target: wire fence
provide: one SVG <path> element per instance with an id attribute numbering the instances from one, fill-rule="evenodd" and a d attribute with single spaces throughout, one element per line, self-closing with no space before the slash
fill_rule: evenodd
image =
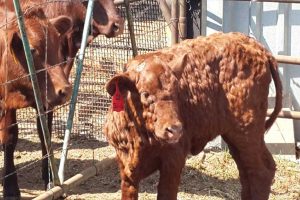
<path id="1" fill-rule="evenodd" d="M 98 36 L 89 46 L 86 51 L 84 66 L 81 82 L 76 110 L 73 125 L 72 136 L 83 136 L 91 138 L 103 139 L 102 133 L 102 125 L 104 121 L 104 117 L 110 103 L 110 98 L 106 93 L 104 86 L 106 81 L 116 73 L 122 71 L 128 59 L 132 57 L 132 51 L 129 34 L 126 22 L 124 33 L 120 36 L 108 39 L 103 36 Z M 167 46 L 168 41 L 167 26 L 162 16 L 157 1 L 143 0 L 130 4 L 132 13 L 138 52 L 140 54 L 162 48 Z M 36 135 L 36 114 L 34 109 L 27 108 L 18 110 L 18 120 L 20 128 L 20 133 L 26 135 L 31 134 Z M 65 129 L 69 106 L 67 104 L 56 108 L 54 113 L 53 128 L 53 134 L 63 135 Z M 121 4 L 119 7 L 121 13 L 125 18 L 125 8 Z M 71 81 L 74 79 L 76 71 L 74 66 L 71 73 Z"/>
<path id="2" fill-rule="evenodd" d="M 104 122 L 106 113 L 111 101 L 104 88 L 106 81 L 115 74 L 123 70 L 124 66 L 132 56 L 132 50 L 129 33 L 126 20 L 124 33 L 118 37 L 109 39 L 99 35 L 89 46 L 86 51 L 84 66 L 76 109 L 74 119 L 71 137 L 70 149 L 76 148 L 79 143 L 87 142 L 89 153 L 99 146 L 99 142 L 95 142 L 95 139 L 106 144 L 102 131 L 102 126 Z M 130 7 L 133 20 L 136 42 L 139 54 L 144 53 L 165 47 L 169 44 L 170 35 L 168 25 L 165 21 L 159 8 L 158 2 L 151 0 L 141 0 L 130 3 Z M 17 124 L 13 124 L 12 126 L 18 125 L 19 131 L 19 139 L 15 155 L 19 180 L 25 178 L 28 184 L 39 185 L 31 179 L 35 175 L 37 179 L 41 179 L 41 174 L 35 172 L 40 169 L 41 153 L 36 124 L 37 118 L 36 110 L 32 108 L 17 109 Z M 52 132 L 54 153 L 59 157 L 63 135 L 65 129 L 69 111 L 69 106 L 67 102 L 65 105 L 55 107 L 54 114 Z M 78 161 L 74 164 L 70 160 L 69 174 L 72 175 L 83 169 L 74 170 L 74 165 L 78 166 Z M 121 3 L 118 7 L 122 16 L 125 18 L 125 7 Z M 70 78 L 71 84 L 75 77 L 76 69 L 77 68 L 73 67 Z M 3 151 L 0 151 L 0 166 L 3 167 Z M 1 83 L 1 85 L 7 85 L 12 84 L 20 79 L 16 79 L 5 83 Z M 3 22 L 0 29 L 5 30 L 6 26 Z M 15 23 L 7 19 L 6 23 Z M 0 176 L 1 181 L 7 177 Z M 45 69 L 36 72 L 41 74 Z M 44 190 L 41 183 L 41 190 Z M 28 176 L 25 174 L 31 172 Z M 0 185 L 0 194 L 2 189 Z M 0 169 L 1 174 L 3 169 Z M 20 188 L 23 188 L 21 183 Z M 43 4 L 42 7 L 47 5 Z"/>

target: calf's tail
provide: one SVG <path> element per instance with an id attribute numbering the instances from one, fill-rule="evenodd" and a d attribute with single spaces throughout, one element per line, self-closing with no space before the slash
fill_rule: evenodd
<path id="1" fill-rule="evenodd" d="M 267 131 L 272 125 L 276 119 L 278 115 L 281 110 L 282 106 L 282 85 L 280 79 L 278 70 L 278 66 L 277 62 L 273 56 L 270 56 L 269 61 L 269 65 L 272 78 L 273 79 L 276 91 L 275 106 L 273 111 L 268 118 L 265 123 L 265 130 Z"/>

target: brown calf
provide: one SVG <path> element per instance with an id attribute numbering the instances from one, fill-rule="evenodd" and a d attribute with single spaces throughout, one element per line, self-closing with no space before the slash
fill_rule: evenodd
<path id="1" fill-rule="evenodd" d="M 22 108 L 30 106 L 35 107 L 34 98 L 31 81 L 28 75 L 28 69 L 22 42 L 16 20 L 8 25 L 2 24 L 0 32 L 0 98 L 1 102 L 0 131 L 0 141 L 3 145 L 4 153 L 4 177 L 3 184 L 4 198 L 7 199 L 11 198 L 16 199 L 20 199 L 20 193 L 17 181 L 13 157 L 13 153 L 18 140 L 18 127 L 16 123 L 16 109 Z M 50 22 L 47 20 L 42 9 L 33 9 L 24 16 L 24 21 L 34 63 L 37 74 L 38 83 L 40 88 L 43 103 L 46 108 L 65 103 L 69 99 L 71 92 L 71 86 L 66 77 L 61 66 L 57 64 L 63 62 L 63 56 L 61 53 L 61 40 L 72 26 L 72 22 L 70 18 L 65 16 L 61 16 L 50 20 Z M 15 19 L 14 13 L 8 12 L 0 8 L 0 17 L 6 16 L 12 19 Z M 5 22 L 5 18 L 1 18 L 2 22 Z"/>
<path id="2" fill-rule="evenodd" d="M 114 96 L 114 101 L 108 113 L 104 131 L 108 141 L 116 149 L 121 176 L 122 200 L 129 200 L 138 199 L 138 186 L 140 181 L 158 169 L 160 173 L 157 195 L 158 200 L 176 200 L 181 171 L 184 166 L 187 154 L 195 155 L 202 151 L 207 143 L 220 134 L 227 143 L 231 153 L 238 167 L 242 189 L 241 195 L 243 200 L 265 200 L 269 198 L 270 188 L 275 171 L 275 163 L 264 142 L 264 133 L 273 123 L 281 109 L 282 97 L 282 89 L 276 61 L 268 51 L 254 39 L 239 33 L 218 33 L 210 36 L 184 41 L 178 45 L 151 53 L 139 56 L 129 62 L 126 72 L 117 75 L 108 82 L 106 87 L 109 94 Z M 269 85 L 273 77 L 276 89 L 276 104 L 273 113 L 269 119 L 265 121 L 268 104 Z"/>

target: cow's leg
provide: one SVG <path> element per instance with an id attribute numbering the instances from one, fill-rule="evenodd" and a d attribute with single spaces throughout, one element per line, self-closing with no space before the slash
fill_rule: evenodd
<path id="1" fill-rule="evenodd" d="M 45 190 L 50 188 L 47 188 L 51 186 L 48 184 L 52 182 L 51 172 L 50 174 L 48 163 L 48 158 L 46 157 L 47 153 L 46 147 L 44 139 L 42 130 L 40 121 L 40 117 L 38 117 L 37 120 L 37 127 L 38 133 L 41 143 L 42 154 L 43 158 L 42 163 L 42 178 L 44 181 Z M 48 127 L 50 135 L 51 137 L 52 129 L 53 113 L 52 111 L 47 114 L 48 120 Z"/>
<path id="2" fill-rule="evenodd" d="M 247 174 L 245 170 L 244 169 L 243 165 L 241 161 L 240 155 L 238 149 L 233 145 L 231 143 L 227 138 L 226 136 L 222 136 L 222 137 L 227 144 L 229 149 L 229 151 L 235 161 L 236 164 L 239 172 L 240 180 L 242 187 L 241 195 L 243 200 L 247 200 L 252 198 L 251 197 L 250 187 Z"/>
<path id="3" fill-rule="evenodd" d="M 183 166 L 184 168 L 185 160 L 181 155 L 176 155 L 176 153 L 173 155 L 168 155 L 170 156 L 166 159 L 171 158 L 175 159 L 173 160 L 168 160 L 167 162 L 163 162 L 159 170 L 160 170 L 160 177 L 158 187 L 157 196 L 157 200 L 177 200 L 178 187 L 179 187 L 181 173 Z"/>
<path id="4" fill-rule="evenodd" d="M 3 193 L 4 199 L 20 199 L 20 191 L 18 185 L 17 175 L 16 170 L 14 163 L 14 151 L 17 144 L 18 138 L 18 127 L 16 123 L 16 110 L 8 110 L 5 115 L 7 119 L 6 121 L 10 123 L 7 123 L 8 131 L 10 138 L 9 143 L 3 145 L 4 153 L 4 166 L 3 173 L 4 171 L 3 188 Z"/>
<path id="5" fill-rule="evenodd" d="M 139 181 L 136 181 L 129 178 L 124 171 L 124 166 L 121 166 L 123 165 L 119 163 L 120 172 L 121 178 L 121 182 L 122 200 L 138 200 L 138 189 Z"/>
<path id="6" fill-rule="evenodd" d="M 246 134 L 240 131 L 233 134 L 227 135 L 225 136 L 228 143 L 231 149 L 231 152 L 236 162 L 239 169 L 241 179 L 242 189 L 242 200 L 267 200 L 269 196 L 270 191 L 276 168 L 275 163 L 272 156 L 268 150 L 266 146 L 263 138 L 264 134 L 264 130 L 262 127 L 261 131 L 257 132 L 258 129 L 250 131 Z"/>

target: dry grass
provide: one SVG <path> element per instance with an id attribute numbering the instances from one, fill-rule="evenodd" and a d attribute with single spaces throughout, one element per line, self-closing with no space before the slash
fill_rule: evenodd
<path id="1" fill-rule="evenodd" d="M 183 171 L 178 196 L 178 200 L 219 200 L 223 199 L 234 200 L 239 200 L 240 187 L 237 168 L 229 153 L 225 151 L 210 151 L 210 152 L 187 158 L 186 166 Z M 43 193 L 43 183 L 41 179 L 40 164 L 41 153 L 37 137 L 23 138 L 19 141 L 15 155 L 17 164 L 19 181 L 23 199 L 32 199 L 33 197 Z M 94 200 L 102 199 L 105 200 L 116 200 L 120 199 L 120 184 L 119 173 L 116 163 L 103 171 L 97 176 L 93 177 L 70 191 L 66 200 L 81 200 L 79 199 Z M 103 141 L 88 139 L 84 137 L 71 138 L 71 144 L 68 156 L 68 160 L 66 168 L 66 179 L 67 179 L 84 169 L 92 165 L 94 161 L 99 161 L 112 154 L 115 151 Z M 276 157 L 277 169 L 275 181 L 272 187 L 272 192 L 270 196 L 270 200 L 300 200 L 300 164 L 277 158 Z M 139 196 L 141 200 L 152 200 L 156 199 L 156 188 L 159 174 L 156 173 L 141 182 L 140 188 L 140 192 Z M 61 138 L 54 137 L 55 158 L 59 159 L 60 155 L 59 147 L 61 147 Z M 0 150 L 0 158 L 4 155 Z M 34 164 L 29 164 L 33 161 L 38 161 Z M 0 193 L 2 193 L 2 189 L 0 185 Z M 4 166 L 1 162 L 0 166 Z"/>

